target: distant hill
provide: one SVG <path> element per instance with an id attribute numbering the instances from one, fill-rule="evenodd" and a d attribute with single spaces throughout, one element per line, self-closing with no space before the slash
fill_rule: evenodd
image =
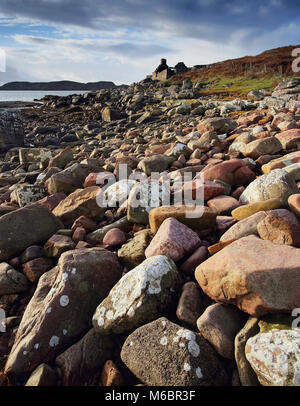
<path id="1" fill-rule="evenodd" d="M 205 77 L 214 77 L 219 75 L 229 77 L 251 76 L 252 75 L 263 76 L 267 77 L 273 75 L 292 76 L 297 74 L 292 71 L 292 64 L 293 60 L 292 53 L 293 49 L 300 48 L 300 45 L 290 46 L 282 47 L 265 51 L 259 55 L 253 56 L 247 56 L 240 58 L 228 60 L 207 65 L 203 65 L 200 69 L 195 69 L 184 74 L 172 76 L 171 81 L 182 80 L 188 77 L 193 80 Z"/>
<path id="2" fill-rule="evenodd" d="M 104 81 L 84 83 L 77 82 L 71 81 L 64 81 L 42 82 L 23 82 L 11 82 L 7 83 L 0 87 L 0 91 L 74 91 L 91 91 L 105 89 L 121 87 L 126 85 L 117 86 L 112 82 L 108 81 Z"/>
<path id="3" fill-rule="evenodd" d="M 167 82 L 171 84 L 181 83 L 184 79 L 189 78 L 193 81 L 203 84 L 203 89 L 201 93 L 204 95 L 214 95 L 238 97 L 245 97 L 250 90 L 256 90 L 265 89 L 271 91 L 283 80 L 295 76 L 299 77 L 300 74 L 292 71 L 292 63 L 295 58 L 292 57 L 292 51 L 296 48 L 300 48 L 300 45 L 289 46 L 268 50 L 256 56 L 248 56 L 219 62 L 194 68 L 183 74 L 177 74 L 172 76 Z"/>

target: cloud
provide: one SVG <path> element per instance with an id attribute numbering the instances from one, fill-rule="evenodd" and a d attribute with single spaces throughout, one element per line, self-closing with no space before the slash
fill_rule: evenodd
<path id="1" fill-rule="evenodd" d="M 12 71 L 19 77 L 21 65 L 23 78 L 34 77 L 41 80 L 71 79 L 83 81 L 92 80 L 111 80 L 128 83 L 142 79 L 157 66 L 160 58 L 167 57 L 169 63 L 172 67 L 179 61 L 183 61 L 190 66 L 258 53 L 271 48 L 298 43 L 300 36 L 300 2 L 296 0 L 251 0 L 141 0 L 0 0 L 0 27 L 10 38 L 6 41 L 2 35 L 2 43 L 8 55 Z"/>

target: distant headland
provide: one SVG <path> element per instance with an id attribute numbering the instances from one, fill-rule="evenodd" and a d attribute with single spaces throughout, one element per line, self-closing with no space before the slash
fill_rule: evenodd
<path id="1" fill-rule="evenodd" d="M 19 81 L 11 82 L 7 83 L 0 87 L 0 91 L 74 91 L 92 91 L 104 89 L 124 87 L 127 87 L 127 85 L 122 85 L 118 86 L 114 83 L 110 81 L 105 81 L 82 83 L 73 81 L 69 81 L 65 80 L 66 81 L 40 82 L 33 82 Z"/>

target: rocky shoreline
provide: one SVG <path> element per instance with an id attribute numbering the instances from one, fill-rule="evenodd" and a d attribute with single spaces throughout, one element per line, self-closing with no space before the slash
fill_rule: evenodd
<path id="1" fill-rule="evenodd" d="M 48 96 L 41 100 L 43 105 L 0 114 L 0 307 L 5 314 L 0 337 L 0 385 L 53 386 L 107 386 L 140 385 L 153 386 L 300 386 L 300 330 L 296 319 L 300 312 L 300 78 L 281 83 L 271 95 L 264 90 L 249 93 L 247 100 L 215 100 L 201 95 L 201 86 L 185 79 L 180 87 L 146 79 L 127 88 L 109 89 L 64 97 Z M 174 204 L 179 191 L 180 196 L 203 194 L 202 214 L 190 219 L 188 206 Z M 110 176 L 117 180 L 102 193 L 108 203 L 107 208 L 99 205 L 99 194 Z M 164 205 L 163 172 L 170 185 L 170 205 Z M 133 202 L 139 194 L 145 204 L 136 208 Z M 126 168 L 127 182 L 119 178 L 121 168 Z M 152 188 L 159 185 L 155 200 L 150 200 Z M 153 172 L 161 173 L 159 182 L 149 178 Z M 132 174 L 144 174 L 144 181 L 133 180 Z M 182 183 L 188 173 L 191 180 Z"/>

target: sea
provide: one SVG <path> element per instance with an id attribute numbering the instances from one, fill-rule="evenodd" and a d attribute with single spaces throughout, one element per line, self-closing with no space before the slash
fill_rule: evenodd
<path id="1" fill-rule="evenodd" d="M 73 91 L 0 91 L 0 102 L 7 101 L 20 101 L 31 102 L 35 100 L 33 99 L 40 99 L 47 95 L 68 96 L 68 95 L 77 94 L 83 94 L 87 92 L 88 91 L 81 91 L 75 90 Z"/>

